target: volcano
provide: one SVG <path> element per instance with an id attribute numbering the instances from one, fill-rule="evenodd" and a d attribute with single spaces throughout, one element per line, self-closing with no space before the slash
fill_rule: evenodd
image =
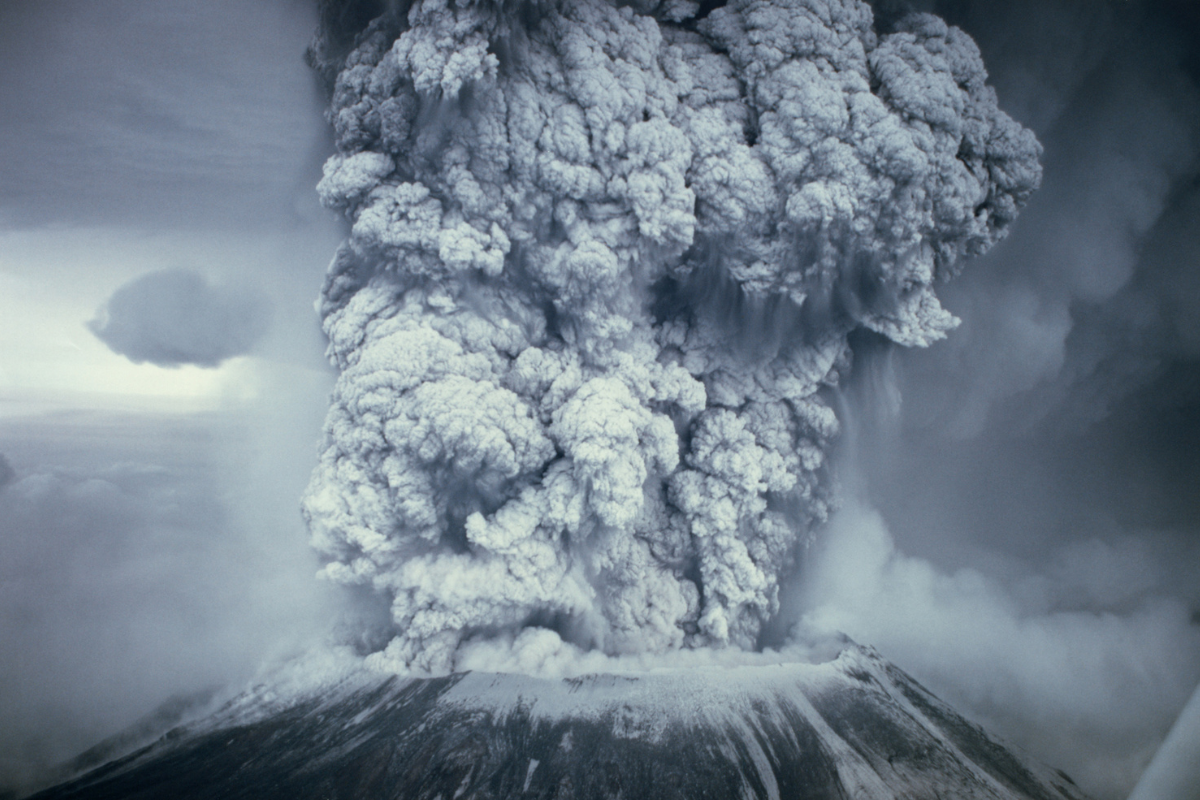
<path id="1" fill-rule="evenodd" d="M 339 800 L 374 798 L 489 800 L 503 798 L 782 798 L 1080 800 L 1085 797 L 1068 777 L 1007 749 L 868 647 L 848 646 L 829 662 L 709 667 L 548 679 L 516 674 L 472 672 L 417 679 L 361 670 L 284 698 L 266 685 L 243 694 L 207 718 L 169 731 L 155 743 L 34 796 L 38 800 L 273 798 Z"/>

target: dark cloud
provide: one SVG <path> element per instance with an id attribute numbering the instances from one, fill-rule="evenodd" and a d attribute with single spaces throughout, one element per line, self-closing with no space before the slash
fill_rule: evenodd
<path id="1" fill-rule="evenodd" d="M 89 329 L 114 351 L 137 363 L 149 362 L 163 366 L 193 365 L 215 367 L 228 358 L 247 353 L 266 331 L 269 320 L 269 306 L 259 294 L 243 289 L 209 285 L 201 275 L 186 270 L 167 270 L 139 276 L 118 288 L 88 325 Z"/>

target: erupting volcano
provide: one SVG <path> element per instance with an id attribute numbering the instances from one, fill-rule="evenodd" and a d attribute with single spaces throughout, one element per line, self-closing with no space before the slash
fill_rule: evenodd
<path id="1" fill-rule="evenodd" d="M 452 3 L 430 0 L 385 11 L 358 32 L 336 28 L 349 11 L 331 5 L 311 60 L 331 81 L 337 147 L 318 189 L 325 206 L 343 211 L 353 227 L 334 260 L 319 303 L 332 359 L 341 372 L 326 425 L 326 443 L 303 506 L 329 578 L 378 590 L 390 604 L 391 625 L 371 663 L 392 669 L 453 670 L 471 644 L 503 642 L 627 655 L 703 647 L 755 649 L 800 547 L 826 518 L 835 493 L 827 459 L 840 425 L 825 395 L 852 366 L 847 334 L 864 327 L 902 345 L 925 346 L 956 326 L 933 287 L 1002 236 L 1040 180 L 1039 143 L 998 108 L 973 40 L 929 14 L 877 21 L 866 2 L 811 0 L 736 2 L 708 10 L 686 1 L 621 6 L 601 0 L 537 3 Z"/>
<path id="2" fill-rule="evenodd" d="M 780 622 L 780 593 L 839 500 L 831 453 L 839 434 L 836 392 L 853 368 L 855 331 L 904 347 L 927 347 L 958 325 L 934 290 L 1002 238 L 1041 180 L 1038 140 L 999 108 L 974 41 L 936 16 L 849 0 L 737 0 L 721 5 L 680 0 L 424 0 L 381 3 L 326 1 L 308 59 L 327 86 L 336 145 L 317 190 L 324 206 L 346 216 L 349 236 L 334 257 L 317 305 L 338 377 L 303 512 L 326 576 L 381 610 L 345 636 L 333 673 L 265 684 L 151 745 L 38 797 L 439 797 L 1082 798 L 1068 777 L 1015 756 L 873 652 L 846 640 L 810 639 Z"/>

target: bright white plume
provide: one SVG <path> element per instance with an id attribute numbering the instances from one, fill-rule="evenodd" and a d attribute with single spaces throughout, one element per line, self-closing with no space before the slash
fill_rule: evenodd
<path id="1" fill-rule="evenodd" d="M 735 0 L 704 15 L 688 0 L 616 6 L 604 0 L 508 3 L 420 0 L 372 20 L 348 54 L 336 54 L 330 33 L 313 48 L 319 65 L 336 74 L 330 113 L 338 143 L 318 189 L 324 204 L 347 214 L 351 233 L 332 263 L 319 306 L 339 377 L 328 418 L 324 448 L 303 506 L 329 578 L 382 591 L 391 604 L 390 642 L 375 659 L 400 668 L 450 669 L 463 641 L 542 626 L 581 646 L 616 654 L 727 644 L 751 649 L 778 605 L 778 589 L 801 541 L 827 517 L 833 491 L 826 458 L 839 422 L 821 395 L 849 368 L 848 333 L 863 326 L 903 345 L 927 345 L 957 324 L 935 297 L 933 285 L 1000 238 L 1040 180 L 1037 140 L 998 109 L 973 40 L 930 14 L 911 14 L 882 30 L 859 0 Z"/>

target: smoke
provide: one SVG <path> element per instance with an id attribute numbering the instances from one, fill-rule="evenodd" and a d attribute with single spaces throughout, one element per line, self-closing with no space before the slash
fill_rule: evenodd
<path id="1" fill-rule="evenodd" d="M 395 668 L 448 669 L 464 639 L 513 637 L 522 627 L 548 628 L 572 646 L 617 654 L 729 645 L 752 649 L 779 606 L 779 579 L 793 567 L 798 547 L 828 515 L 833 489 L 827 457 L 839 423 L 825 396 L 849 369 L 848 333 L 862 327 L 903 345 L 928 346 L 958 323 L 939 303 L 932 287 L 1003 236 L 1040 180 L 1037 140 L 1000 110 L 971 38 L 928 13 L 903 15 L 878 23 L 862 1 L 735 2 L 705 14 L 689 1 L 616 8 L 599 0 L 514 6 L 425 1 L 375 17 L 346 53 L 346 33 L 326 30 L 311 56 L 321 74 L 335 75 L 330 113 L 338 143 L 318 190 L 325 205 L 345 212 L 351 233 L 333 261 L 319 305 L 339 372 L 320 460 L 303 505 L 328 578 L 375 588 L 389 601 L 391 622 L 374 660 Z"/>
<path id="2" fill-rule="evenodd" d="M 166 270 L 139 276 L 120 286 L 99 310 L 87 327 L 111 349 L 137 363 L 148 362 L 169 367 L 192 364 L 204 367 L 216 367 L 224 360 L 247 353 L 266 331 L 269 323 L 269 307 L 264 298 L 243 288 L 210 286 L 203 276 L 187 270 Z"/>
<path id="3" fill-rule="evenodd" d="M 1045 147 L 1043 183 L 1007 239 L 938 293 L 964 324 L 950 338 L 926 350 L 895 348 L 869 335 L 856 337 L 854 386 L 845 394 L 843 475 L 860 473 L 859 506 L 831 526 L 796 606 L 871 644 L 971 717 L 1071 774 L 1090 795 L 1125 798 L 1199 679 L 1196 619 L 1200 602 L 1197 486 L 1200 427 L 1195 326 L 1197 233 L 1200 229 L 1200 68 L 1195 55 L 1200 19 L 1193 4 L 1166 2 L 954 2 L 926 4 L 976 38 L 1003 107 L 1033 130 Z"/>

